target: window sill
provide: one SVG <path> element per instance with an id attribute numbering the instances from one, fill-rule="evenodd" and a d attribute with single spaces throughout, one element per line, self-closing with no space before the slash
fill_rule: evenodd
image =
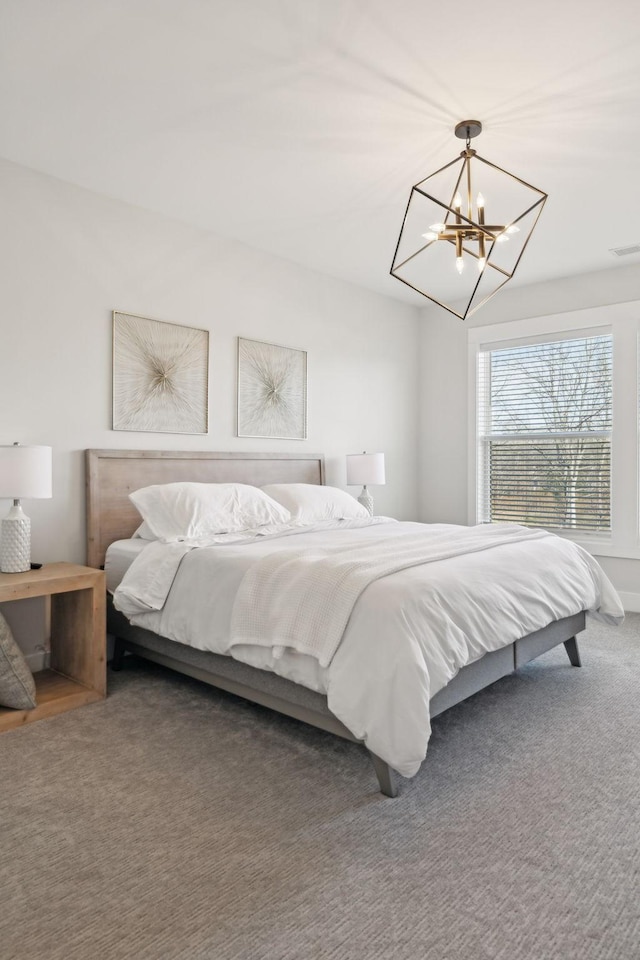
<path id="1" fill-rule="evenodd" d="M 606 536 L 590 538 L 578 532 L 573 533 L 559 528 L 543 527 L 538 529 L 546 529 L 562 538 L 578 544 L 594 557 L 608 557 L 621 559 L 640 560 L 640 540 L 636 545 L 630 544 L 625 545 L 617 543 Z"/>
<path id="2" fill-rule="evenodd" d="M 595 557 L 606 557 L 635 560 L 640 560 L 640 546 L 622 546 L 614 544 L 612 541 L 603 541 L 572 538 L 565 538 L 577 543 Z"/>

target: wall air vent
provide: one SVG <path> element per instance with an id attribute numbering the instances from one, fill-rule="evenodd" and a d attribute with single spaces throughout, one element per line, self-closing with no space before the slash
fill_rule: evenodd
<path id="1" fill-rule="evenodd" d="M 640 253 L 640 243 L 636 243 L 629 245 L 625 246 L 616 248 L 611 248 L 610 251 L 613 255 L 620 257 Z"/>

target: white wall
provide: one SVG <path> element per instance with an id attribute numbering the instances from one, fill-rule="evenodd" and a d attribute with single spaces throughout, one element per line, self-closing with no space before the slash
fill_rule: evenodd
<path id="1" fill-rule="evenodd" d="M 419 520 L 467 523 L 468 364 L 467 331 L 469 327 L 503 322 L 631 301 L 640 300 L 640 265 L 636 263 L 597 273 L 502 291 L 466 323 L 437 307 L 423 309 L 421 326 L 420 473 Z M 598 557 L 599 561 L 620 592 L 627 609 L 640 610 L 640 561 L 622 558 Z"/>
<path id="2" fill-rule="evenodd" d="M 373 489 L 377 511 L 407 519 L 417 514 L 418 310 L 194 228 L 72 186 L 5 161 L 0 161 L 0 256 L 3 278 L 0 365 L 0 441 L 51 444 L 54 456 L 54 498 L 50 501 L 30 501 L 23 504 L 32 521 L 32 559 L 85 561 L 83 450 L 87 447 L 238 450 L 307 450 L 326 454 L 327 482 L 345 486 L 345 454 L 364 450 L 385 452 L 388 485 Z M 210 429 L 207 437 L 111 431 L 112 309 L 210 330 Z M 235 437 L 236 339 L 238 335 L 308 350 L 309 429 L 307 441 L 249 440 Z M 10 503 L 0 501 L 0 514 L 5 514 Z"/>

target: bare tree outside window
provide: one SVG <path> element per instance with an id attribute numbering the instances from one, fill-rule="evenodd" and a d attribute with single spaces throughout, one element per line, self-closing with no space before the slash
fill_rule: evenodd
<path id="1" fill-rule="evenodd" d="M 488 351 L 483 355 L 485 426 L 481 439 L 486 490 L 484 520 L 511 521 L 534 525 L 573 529 L 605 530 L 610 528 L 611 495 L 610 488 L 612 391 L 612 341 L 610 336 L 595 336 Z"/>

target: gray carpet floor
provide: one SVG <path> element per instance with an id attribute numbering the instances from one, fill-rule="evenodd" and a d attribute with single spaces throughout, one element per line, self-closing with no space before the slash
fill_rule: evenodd
<path id="1" fill-rule="evenodd" d="M 583 669 L 571 668 L 561 647 L 435 720 L 428 758 L 417 777 L 402 781 L 399 799 L 382 798 L 364 749 L 135 659 L 120 674 L 111 674 L 107 700 L 0 736 L 0 960 L 345 960 L 351 958 L 421 960 L 640 960 L 640 615 L 630 615 L 619 629 L 591 624 L 582 640 Z"/>

